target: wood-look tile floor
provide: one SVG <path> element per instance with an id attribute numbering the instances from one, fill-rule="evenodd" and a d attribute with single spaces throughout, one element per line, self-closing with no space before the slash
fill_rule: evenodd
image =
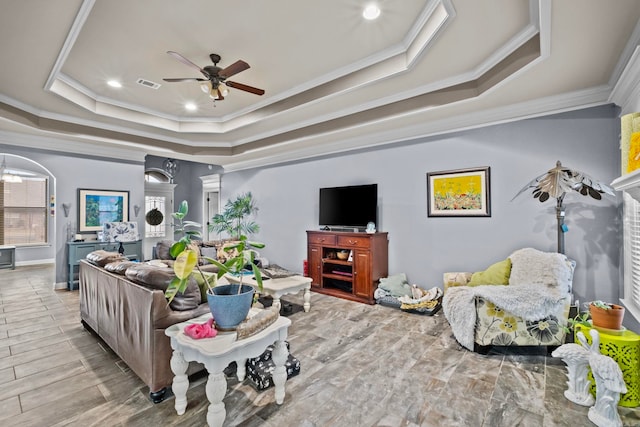
<path id="1" fill-rule="evenodd" d="M 225 402 L 227 413 L 226 426 L 339 426 L 491 426 L 588 426 L 587 409 L 564 399 L 565 379 L 563 363 L 536 349 L 524 355 L 522 350 L 483 356 L 462 349 L 453 339 L 447 322 L 441 314 L 431 317 L 405 313 L 391 308 L 366 305 L 313 293 L 311 311 L 294 313 L 289 334 L 290 350 L 301 362 L 301 373 L 287 382 L 285 402 L 280 406 L 275 404 L 272 389 L 257 393 L 248 383 L 229 378 Z M 203 378 L 193 381 L 188 392 L 189 405 L 184 416 L 176 416 L 173 397 L 155 405 L 148 400 L 148 389 L 106 345 L 82 327 L 79 317 L 78 291 L 53 290 L 54 273 L 52 265 L 0 270 L 0 426 L 202 426 L 206 424 L 207 402 Z M 618 408 L 626 426 L 640 426 L 640 409 Z M 290 302 L 301 303 L 300 296 L 286 296 Z"/>

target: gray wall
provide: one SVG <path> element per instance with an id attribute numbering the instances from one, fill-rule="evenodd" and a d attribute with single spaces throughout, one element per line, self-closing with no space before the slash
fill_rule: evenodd
<path id="1" fill-rule="evenodd" d="M 306 230 L 318 229 L 318 188 L 325 187 L 373 183 L 378 183 L 379 211 L 378 229 L 389 233 L 389 274 L 405 272 L 411 282 L 425 287 L 442 286 L 442 272 L 482 270 L 519 248 L 534 247 L 544 251 L 556 251 L 555 199 L 542 204 L 527 193 L 512 201 L 513 196 L 530 180 L 555 166 L 557 160 L 609 184 L 619 174 L 619 124 L 617 107 L 605 106 L 500 125 L 408 143 L 403 145 L 268 168 L 228 173 L 222 177 L 222 201 L 242 191 L 252 191 L 259 207 L 257 220 L 263 229 L 255 238 L 268 244 L 262 252 L 271 262 L 299 271 L 306 256 Z M 575 296 L 581 301 L 596 299 L 617 301 L 621 288 L 619 275 L 621 238 L 620 196 L 595 201 L 574 193 L 564 198 L 567 213 L 566 254 L 577 261 L 574 283 Z M 491 166 L 491 218 L 427 218 L 426 172 L 481 166 Z"/>
<path id="2" fill-rule="evenodd" d="M 203 187 L 200 177 L 215 174 L 221 174 L 223 171 L 221 167 L 217 165 L 211 165 L 187 161 L 178 159 L 179 169 L 174 179 L 175 188 L 174 193 L 174 200 L 176 209 L 182 200 L 188 200 L 189 212 L 187 218 L 189 220 L 205 224 L 207 220 L 202 218 L 203 206 Z M 162 165 L 166 158 L 148 155 L 145 159 L 145 169 L 153 168 L 162 169 Z"/>
<path id="3" fill-rule="evenodd" d="M 132 221 L 137 220 L 141 226 L 140 218 L 134 218 L 133 205 L 144 206 L 144 164 L 140 162 L 81 157 L 34 149 L 24 149 L 14 146 L 1 144 L 1 142 L 12 143 L 6 138 L 0 141 L 0 152 L 17 155 L 30 159 L 48 170 L 51 182 L 55 182 L 56 212 L 51 225 L 56 229 L 49 246 L 16 248 L 16 263 L 28 264 L 49 261 L 55 258 L 56 268 L 56 283 L 62 283 L 67 281 L 66 260 L 66 245 L 68 224 L 77 229 L 78 189 L 128 190 L 130 199 L 129 215 Z M 69 217 L 64 217 L 62 203 L 71 203 Z"/>
<path id="4" fill-rule="evenodd" d="M 529 246 L 548 251 L 556 250 L 556 220 L 553 200 L 541 205 L 527 194 L 510 201 L 525 183 L 554 166 L 556 161 L 583 171 L 604 182 L 610 182 L 620 174 L 618 110 L 613 106 L 604 106 L 410 142 L 405 144 L 271 167 L 224 174 L 222 178 L 222 203 L 242 191 L 252 191 L 260 208 L 257 219 L 263 230 L 255 237 L 268 245 L 262 252 L 272 262 L 300 271 L 306 255 L 306 230 L 318 230 L 318 188 L 324 187 L 371 183 L 377 183 L 379 194 L 379 230 L 389 232 L 389 265 L 391 274 L 405 272 L 411 281 L 424 287 L 441 286 L 443 271 L 476 271 L 506 257 L 516 249 Z M 148 156 L 145 163 L 66 155 L 8 145 L 12 141 L 0 140 L 0 151 L 29 158 L 47 168 L 55 178 L 57 209 L 55 220 L 56 239 L 51 248 L 26 248 L 17 250 L 17 262 L 26 262 L 56 258 L 56 282 L 66 282 L 66 245 L 67 221 L 77 227 L 77 188 L 130 190 L 131 217 L 142 225 L 144 214 L 133 218 L 133 204 L 144 206 L 144 169 L 150 167 L 160 167 L 164 158 Z M 566 196 L 567 219 L 566 254 L 577 261 L 574 285 L 575 297 L 582 301 L 597 299 L 616 301 L 621 291 L 620 266 L 621 230 L 620 197 L 594 201 L 576 193 Z M 426 172 L 490 165 L 492 217 L 488 218 L 427 218 Z M 176 181 L 176 201 L 189 200 L 190 220 L 202 222 L 202 185 L 199 177 L 220 172 L 220 167 L 183 161 Z M 69 219 L 62 215 L 61 203 L 72 203 Z"/>

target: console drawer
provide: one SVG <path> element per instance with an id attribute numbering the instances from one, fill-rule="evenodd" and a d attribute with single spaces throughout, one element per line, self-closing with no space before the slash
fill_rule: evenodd
<path id="1" fill-rule="evenodd" d="M 336 234 L 316 233 L 308 233 L 308 240 L 309 244 L 330 245 L 336 245 Z"/>
<path id="2" fill-rule="evenodd" d="M 368 238 L 361 238 L 354 236 L 338 236 L 337 242 L 337 246 L 342 247 L 367 248 L 369 248 L 370 242 Z"/>

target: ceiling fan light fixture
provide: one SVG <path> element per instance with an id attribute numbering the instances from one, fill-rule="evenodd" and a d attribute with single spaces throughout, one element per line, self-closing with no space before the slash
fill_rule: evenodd
<path id="1" fill-rule="evenodd" d="M 209 93 L 211 89 L 209 83 L 204 82 L 206 83 L 201 83 L 200 86 L 201 90 L 205 93 Z"/>
<path id="2" fill-rule="evenodd" d="M 228 87 L 224 85 L 221 84 L 219 87 L 219 89 L 223 97 L 226 97 L 228 95 L 229 91 Z"/>
<path id="3" fill-rule="evenodd" d="M 367 5 L 364 9 L 362 14 L 365 19 L 368 20 L 374 20 L 378 18 L 380 16 L 381 12 L 380 8 L 374 3 L 372 3 Z"/>

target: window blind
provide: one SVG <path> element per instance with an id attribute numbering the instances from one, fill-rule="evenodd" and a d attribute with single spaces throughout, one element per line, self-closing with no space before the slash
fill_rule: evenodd
<path id="1" fill-rule="evenodd" d="M 624 207 L 625 217 L 624 226 L 625 252 L 626 274 L 625 287 L 625 300 L 629 300 L 640 311 L 640 202 L 625 194 L 624 201 Z"/>
<path id="2" fill-rule="evenodd" d="M 14 245 L 27 244 L 39 244 L 47 242 L 48 211 L 47 202 L 47 180 L 43 178 L 23 178 L 21 182 L 0 182 L 2 198 L 0 202 L 0 244 L 10 244 Z"/>

